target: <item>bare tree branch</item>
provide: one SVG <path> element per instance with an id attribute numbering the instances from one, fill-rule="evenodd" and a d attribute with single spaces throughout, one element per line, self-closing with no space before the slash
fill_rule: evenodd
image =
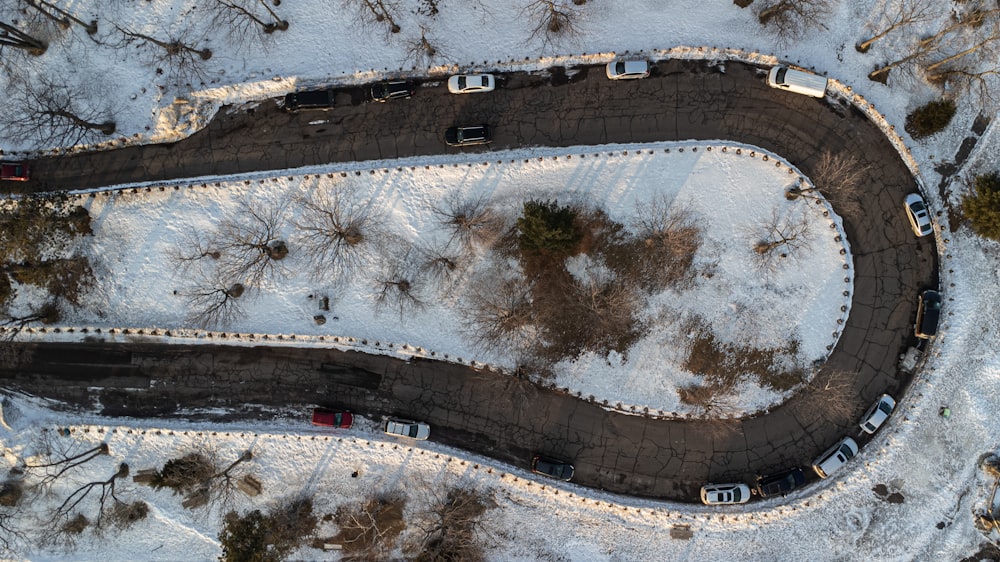
<path id="1" fill-rule="evenodd" d="M 425 306 L 423 293 L 424 289 L 424 283 L 419 271 L 419 264 L 415 263 L 417 258 L 415 250 L 408 249 L 400 256 L 388 256 L 383 259 L 375 278 L 375 311 L 380 312 L 387 309 L 398 311 L 401 322 L 407 313 L 421 309 Z"/>
<path id="2" fill-rule="evenodd" d="M 246 44 L 252 41 L 261 42 L 268 36 L 277 31 L 286 31 L 289 27 L 288 21 L 281 19 L 265 0 L 215 0 L 210 9 L 212 13 L 211 22 L 213 28 L 220 28 L 226 30 L 231 40 L 238 44 Z M 263 9 L 264 14 L 258 14 L 257 9 Z"/>
<path id="3" fill-rule="evenodd" d="M 221 255 L 218 261 L 218 278 L 226 281 L 227 284 L 240 283 L 251 288 L 259 288 L 265 279 L 284 273 L 277 263 L 288 255 L 288 247 L 281 237 L 281 230 L 285 217 L 285 204 L 260 204 L 243 198 L 229 216 L 220 222 L 213 246 L 217 248 Z"/>
<path id="4" fill-rule="evenodd" d="M 771 271 L 788 258 L 793 258 L 808 250 L 810 246 L 810 223 L 805 215 L 795 218 L 782 214 L 775 210 L 772 214 L 772 219 L 762 227 L 763 233 L 753 246 L 760 268 Z"/>
<path id="5" fill-rule="evenodd" d="M 99 107 L 100 100 L 88 104 L 85 90 L 81 87 L 72 87 L 44 75 L 39 75 L 29 82 L 18 82 L 10 92 L 13 103 L 20 110 L 0 116 L 0 127 L 5 135 L 13 140 L 33 143 L 37 148 L 68 147 L 98 142 L 115 133 L 116 125 L 109 109 Z"/>
<path id="6" fill-rule="evenodd" d="M 757 10 L 757 16 L 761 25 L 772 32 L 779 42 L 785 42 L 794 37 L 799 37 L 805 29 L 823 26 L 823 19 L 829 16 L 832 10 L 829 0 L 771 0 L 760 4 Z"/>
<path id="7" fill-rule="evenodd" d="M 579 9 L 572 7 L 563 0 L 534 0 L 522 9 L 521 14 L 531 21 L 537 22 L 530 35 L 532 39 L 538 38 L 547 43 L 558 37 L 570 37 L 579 33 L 576 23 L 580 16 Z"/>
<path id="8" fill-rule="evenodd" d="M 298 237 L 298 242 L 309 263 L 311 277 L 315 280 L 336 280 L 345 276 L 351 276 L 371 262 L 384 236 L 381 226 L 385 220 L 380 211 L 372 207 L 370 201 L 362 201 L 352 195 L 349 186 L 340 184 L 330 188 L 318 188 L 310 190 L 296 200 L 301 209 L 295 225 L 303 233 Z"/>
<path id="9" fill-rule="evenodd" d="M 12 25 L 5 22 L 0 21 L 0 46 L 7 46 L 21 50 L 35 56 L 41 56 L 47 49 L 48 43 L 42 39 L 33 36 L 20 30 Z"/>
<path id="10" fill-rule="evenodd" d="M 78 18 L 70 12 L 46 0 L 23 0 L 27 5 L 35 9 L 38 13 L 54 22 L 62 29 L 68 29 L 72 23 L 75 23 L 83 28 L 89 35 L 93 35 L 97 33 L 98 29 L 97 20 L 92 20 L 89 24 Z"/>
<path id="11" fill-rule="evenodd" d="M 866 53 L 874 43 L 898 29 L 927 21 L 934 17 L 937 4 L 932 0 L 901 0 L 898 4 L 891 2 L 883 3 L 883 12 L 879 17 L 887 22 L 883 28 L 868 38 L 856 44 L 855 48 L 858 52 Z"/>
<path id="12" fill-rule="evenodd" d="M 507 228 L 507 223 L 501 215 L 490 206 L 488 201 L 482 196 L 475 198 L 465 198 L 456 194 L 447 196 L 441 207 L 434 207 L 434 211 L 438 216 L 441 224 L 451 231 L 451 241 L 457 241 L 461 246 L 476 249 L 488 248 L 500 237 Z"/>

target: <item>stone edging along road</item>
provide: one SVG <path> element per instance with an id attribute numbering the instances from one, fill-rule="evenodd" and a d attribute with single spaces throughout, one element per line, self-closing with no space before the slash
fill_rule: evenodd
<path id="1" fill-rule="evenodd" d="M 311 116 L 283 113 L 274 104 L 261 103 L 252 114 L 221 112 L 208 127 L 183 142 L 47 160 L 38 163 L 40 189 L 75 188 L 131 181 L 290 168 L 324 162 L 382 159 L 442 152 L 441 130 L 456 123 L 490 122 L 497 132 L 494 147 L 577 145 L 699 139 L 730 139 L 755 145 L 784 157 L 809 176 L 823 150 L 854 152 L 869 167 L 860 217 L 842 216 L 855 259 L 855 287 L 851 314 L 824 371 L 800 394 L 768 415 L 740 421 L 736 429 L 702 421 L 658 420 L 609 412 L 596 405 L 521 380 L 436 361 L 409 361 L 326 349 L 118 344 L 96 341 L 91 345 L 31 344 L 35 358 L 25 371 L 4 374 L 4 379 L 33 393 L 84 403 L 100 402 L 108 414 L 169 414 L 182 407 L 319 403 L 349 407 L 361 413 L 398 413 L 421 418 L 436 426 L 436 440 L 524 466 L 536 450 L 575 461 L 578 484 L 625 494 L 693 501 L 700 486 L 709 481 L 751 481 L 754 475 L 807 464 L 843 434 L 855 434 L 854 419 L 826 416 L 821 389 L 833 371 L 859 373 L 853 382 L 857 413 L 883 391 L 899 396 L 909 381 L 896 369 L 896 357 L 909 341 L 917 291 L 935 285 L 935 242 L 913 237 L 901 208 L 902 196 L 918 187 L 896 148 L 862 112 L 852 106 L 777 91 L 764 85 L 762 69 L 729 61 L 724 72 L 704 61 L 658 60 L 651 78 L 623 83 L 607 81 L 600 66 L 575 68 L 561 80 L 523 73 L 506 76 L 504 86 L 488 96 L 446 96 L 443 86 L 425 88 L 411 101 L 383 104 L 351 103 L 361 91 L 342 91 L 343 102 L 324 123 L 310 122 Z"/>

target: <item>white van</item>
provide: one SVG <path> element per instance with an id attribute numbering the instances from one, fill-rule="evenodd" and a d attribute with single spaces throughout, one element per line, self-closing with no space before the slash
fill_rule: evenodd
<path id="1" fill-rule="evenodd" d="M 768 73 L 767 84 L 772 87 L 804 95 L 820 98 L 825 96 L 827 84 L 827 78 L 810 73 L 781 66 L 775 66 Z"/>
<path id="2" fill-rule="evenodd" d="M 813 464 L 813 468 L 818 475 L 822 478 L 826 478 L 835 471 L 845 464 L 858 453 L 859 449 L 857 444 L 851 437 L 846 437 L 822 454 Z"/>

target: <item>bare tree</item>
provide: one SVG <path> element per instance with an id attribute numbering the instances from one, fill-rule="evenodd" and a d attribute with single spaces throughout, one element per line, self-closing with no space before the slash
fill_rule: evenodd
<path id="1" fill-rule="evenodd" d="M 454 278 L 461 264 L 466 263 L 466 256 L 459 251 L 452 251 L 448 245 L 424 245 L 417 248 L 421 261 L 419 268 L 419 273 L 425 275 L 428 280 L 436 285 L 443 285 Z"/>
<path id="2" fill-rule="evenodd" d="M 49 486 L 72 469 L 85 464 L 99 457 L 109 455 L 109 446 L 105 443 L 101 443 L 91 448 L 77 452 L 73 452 L 77 442 L 71 442 L 66 445 L 58 444 L 51 439 L 52 432 L 45 432 L 40 439 L 40 448 L 44 456 L 48 457 L 48 462 L 36 464 L 25 464 L 25 469 L 29 471 L 42 469 L 39 485 L 43 487 Z"/>
<path id="3" fill-rule="evenodd" d="M 885 2 L 882 6 L 883 10 L 879 18 L 886 22 L 882 28 L 866 39 L 857 43 L 855 47 L 858 52 L 866 53 L 874 43 L 901 28 L 927 21 L 936 15 L 935 10 L 937 4 L 932 0 L 901 0 L 897 3 L 891 1 Z"/>
<path id="4" fill-rule="evenodd" d="M 817 412 L 821 413 L 822 417 L 831 424 L 845 426 L 853 420 L 860 405 L 860 397 L 853 382 L 858 379 L 859 374 L 838 370 L 821 371 L 799 394 L 790 404 L 792 408 L 797 414 L 814 416 Z"/>
<path id="5" fill-rule="evenodd" d="M 377 24 L 384 25 L 387 32 L 392 34 L 399 33 L 401 29 L 396 20 L 394 14 L 397 9 L 397 5 L 393 2 L 386 0 L 345 0 L 345 5 L 354 5 L 358 10 L 360 18 L 363 24 L 370 25 Z"/>
<path id="6" fill-rule="evenodd" d="M 775 269 L 781 261 L 808 250 L 810 246 L 810 224 L 806 216 L 802 215 L 797 218 L 782 214 L 775 210 L 770 221 L 763 225 L 763 233 L 754 245 L 753 248 L 759 259 L 758 263 L 762 269 Z"/>
<path id="7" fill-rule="evenodd" d="M 41 322 L 45 324 L 52 324 L 59 321 L 61 314 L 57 303 L 51 301 L 45 303 L 40 307 L 22 315 L 12 315 L 7 311 L 0 312 L 0 325 L 4 328 L 1 340 L 5 342 L 11 342 L 22 331 L 29 325 L 35 322 Z"/>
<path id="8" fill-rule="evenodd" d="M 358 505 L 345 505 L 338 508 L 334 518 L 340 530 L 330 541 L 342 545 L 345 560 L 357 560 L 388 559 L 397 539 L 406 526 L 403 513 L 407 497 L 401 492 L 392 492 L 379 494 L 366 500 Z"/>
<path id="9" fill-rule="evenodd" d="M 14 140 L 32 143 L 39 148 L 68 147 L 100 141 L 116 132 L 116 124 L 108 108 L 100 105 L 104 102 L 96 100 L 89 103 L 87 92 L 81 87 L 68 86 L 45 75 L 40 75 L 29 81 L 16 83 L 9 93 L 11 100 L 19 111 L 9 112 L 0 118 L 0 127 L 5 135 Z"/>
<path id="10" fill-rule="evenodd" d="M 625 268 L 627 276 L 646 290 L 654 291 L 678 284 L 689 276 L 694 257 L 702 242 L 701 230 L 697 225 L 697 217 L 689 204 L 674 204 L 661 198 L 638 205 L 632 227 L 637 237 L 629 254 L 635 258 L 630 260 Z"/>
<path id="11" fill-rule="evenodd" d="M 297 241 L 309 263 L 313 280 L 329 280 L 352 275 L 371 262 L 384 235 L 381 226 L 385 219 L 380 212 L 369 203 L 352 196 L 348 186 L 340 184 L 331 188 L 317 188 L 296 199 L 301 210 L 295 224 L 302 233 Z"/>
<path id="12" fill-rule="evenodd" d="M 769 0 L 758 5 L 756 13 L 760 24 L 771 31 L 781 43 L 799 35 L 806 29 L 823 26 L 822 20 L 829 16 L 832 10 L 829 0 Z"/>
<path id="13" fill-rule="evenodd" d="M 579 32 L 576 23 L 580 16 L 580 11 L 562 0 L 532 0 L 521 12 L 523 16 L 537 23 L 531 32 L 531 39 L 540 38 L 546 43 L 559 36 L 573 36 Z"/>
<path id="14" fill-rule="evenodd" d="M 118 468 L 107 480 L 89 482 L 81 486 L 69 495 L 54 511 L 53 520 L 69 520 L 71 515 L 77 508 L 95 489 L 99 489 L 98 500 L 98 514 L 95 524 L 98 527 L 102 526 L 108 501 L 112 500 L 116 503 L 123 503 L 115 494 L 117 481 L 128 476 L 129 472 L 129 465 L 121 462 Z"/>
<path id="15" fill-rule="evenodd" d="M 277 31 L 286 31 L 289 27 L 288 21 L 280 18 L 273 8 L 269 6 L 267 0 L 215 0 L 211 6 L 212 14 L 211 22 L 213 27 L 227 30 L 231 39 L 238 43 L 245 43 L 252 40 L 258 42 Z M 262 10 L 263 14 L 257 11 Z"/>
<path id="16" fill-rule="evenodd" d="M 69 28 L 71 24 L 76 24 L 82 27 L 89 35 L 93 35 L 97 33 L 98 29 L 97 20 L 92 20 L 88 23 L 83 21 L 67 10 L 46 0 L 24 0 L 25 4 L 36 10 L 39 14 L 55 23 L 64 30 Z"/>
<path id="17" fill-rule="evenodd" d="M 795 186 L 786 191 L 786 198 L 793 200 L 798 198 L 817 199 L 816 192 L 820 192 L 841 215 L 855 216 L 861 213 L 860 197 L 870 166 L 861 162 L 858 157 L 845 151 L 835 153 L 828 150 L 823 152 L 813 171 L 812 179 L 814 187 L 806 188 Z"/>
<path id="18" fill-rule="evenodd" d="M 417 65 L 423 66 L 430 65 L 433 60 L 437 58 L 445 58 L 445 54 L 442 53 L 436 41 L 433 43 L 427 38 L 427 28 L 421 24 L 420 29 L 420 37 L 407 40 L 405 45 L 406 51 L 405 60 L 410 61 Z"/>
<path id="19" fill-rule="evenodd" d="M 204 328 L 227 325 L 244 314 L 241 298 L 244 294 L 246 288 L 240 283 L 229 284 L 221 279 L 214 279 L 215 283 L 211 283 L 212 279 L 206 279 L 206 283 L 200 284 L 187 290 L 183 294 L 187 299 L 187 303 L 190 311 L 187 318 L 189 323 Z"/>
<path id="20" fill-rule="evenodd" d="M 197 49 L 187 37 L 186 30 L 162 39 L 116 25 L 116 29 L 122 36 L 121 46 L 139 45 L 149 56 L 151 65 L 166 65 L 168 75 L 174 80 L 183 80 L 189 76 L 204 77 L 204 72 L 200 63 L 209 60 L 213 54 L 210 48 Z"/>
<path id="21" fill-rule="evenodd" d="M 22 31 L 10 24 L 0 21 L 0 47 L 5 46 L 19 49 L 35 56 L 41 56 L 47 49 L 48 43 L 42 39 L 33 36 L 26 32 Z"/>
<path id="22" fill-rule="evenodd" d="M 869 73 L 869 79 L 882 82 L 886 81 L 890 71 L 897 68 L 912 69 L 913 65 L 920 65 L 931 81 L 942 79 L 949 68 L 957 66 L 964 69 L 974 66 L 976 59 L 983 61 L 993 69 L 997 68 L 994 54 L 995 44 L 1000 38 L 1000 8 L 984 10 L 975 5 L 967 11 L 956 15 L 951 22 L 932 35 L 923 38 L 916 42 L 908 54 L 896 60 L 886 63 Z"/>
<path id="23" fill-rule="evenodd" d="M 183 494 L 185 498 L 182 504 L 185 508 L 194 508 L 206 505 L 220 505 L 223 512 L 232 509 L 238 490 L 238 482 L 248 475 L 245 464 L 253 459 L 252 450 L 246 450 L 234 461 L 221 468 L 216 450 L 208 443 L 204 443 L 180 457 L 171 459 L 166 462 L 161 470 L 157 471 L 149 482 L 155 488 L 170 488 L 176 494 Z"/>
<path id="24" fill-rule="evenodd" d="M 410 249 L 398 256 L 387 256 L 383 259 L 375 276 L 375 309 L 377 313 L 387 309 L 398 311 L 401 322 L 406 314 L 423 308 L 425 304 L 424 295 L 424 281 L 420 273 L 419 263 L 415 263 L 418 258 L 415 251 Z"/>
<path id="25" fill-rule="evenodd" d="M 228 286 L 239 283 L 251 288 L 259 288 L 264 280 L 283 272 L 276 263 L 288 256 L 288 246 L 281 237 L 281 230 L 285 217 L 285 204 L 256 203 L 248 199 L 242 199 L 227 217 L 220 222 L 213 245 L 221 253 L 218 263 L 218 277 Z"/>
<path id="26" fill-rule="evenodd" d="M 462 247 L 475 248 L 489 248 L 503 233 L 507 227 L 505 220 L 489 203 L 485 197 L 469 198 L 456 194 L 452 194 L 445 198 L 442 207 L 434 207 L 434 211 L 438 216 L 441 224 L 451 231 L 451 241 L 457 241 Z"/>
<path id="27" fill-rule="evenodd" d="M 446 560 L 459 560 L 472 562 L 485 560 L 484 547 L 482 540 L 486 530 L 480 519 L 486 511 L 497 506 L 490 493 L 455 486 L 447 489 L 446 493 L 436 492 L 437 498 L 428 509 L 421 514 L 421 519 L 417 525 L 422 532 L 419 551 L 414 558 L 417 562 L 430 562 Z M 428 490 L 441 490 L 430 486 Z"/>
<path id="28" fill-rule="evenodd" d="M 464 298 L 462 311 L 465 316 L 466 332 L 472 335 L 478 346 L 488 352 L 524 349 L 532 339 L 532 326 L 534 315 L 531 299 L 531 286 L 523 277 L 509 272 L 505 273 L 501 268 L 492 268 L 474 277 Z"/>
<path id="29" fill-rule="evenodd" d="M 221 257 L 221 252 L 215 248 L 215 241 L 200 231 L 188 228 L 181 231 L 180 238 L 177 244 L 167 250 L 167 259 L 183 274 L 188 273 L 193 265 L 207 258 L 218 261 Z"/>

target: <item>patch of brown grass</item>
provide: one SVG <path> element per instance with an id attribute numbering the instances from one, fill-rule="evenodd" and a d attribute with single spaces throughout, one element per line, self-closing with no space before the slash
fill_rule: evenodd
<path id="1" fill-rule="evenodd" d="M 708 381 L 716 381 L 708 386 L 717 388 L 732 385 L 736 377 L 747 375 L 756 377 L 759 382 L 778 391 L 788 390 L 803 381 L 803 373 L 801 369 L 787 369 L 782 367 L 786 359 L 795 355 L 798 349 L 798 342 L 793 340 L 786 347 L 765 349 L 719 342 L 711 331 L 704 327 L 696 327 L 688 356 L 683 365 L 684 370 L 704 376 Z M 699 390 L 688 397 L 693 400 L 698 397 L 699 392 L 704 394 L 707 390 Z"/>

